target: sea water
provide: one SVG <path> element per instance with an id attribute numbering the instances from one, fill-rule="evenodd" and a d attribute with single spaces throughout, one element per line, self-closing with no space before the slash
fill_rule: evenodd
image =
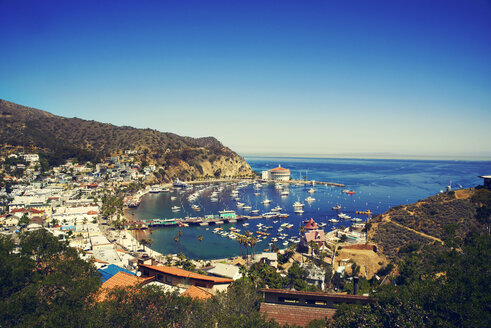
<path id="1" fill-rule="evenodd" d="M 314 193 L 308 193 L 311 186 L 305 185 L 284 184 L 284 188 L 289 191 L 289 196 L 282 196 L 273 184 L 266 184 L 257 191 L 252 184 L 238 190 L 240 201 L 264 214 L 277 206 L 282 208 L 281 213 L 289 214 L 288 219 L 256 219 L 238 223 L 221 225 L 224 231 L 234 227 L 241 230 L 240 235 L 247 230 L 255 232 L 259 223 L 273 227 L 265 231 L 271 235 L 258 242 L 254 251 L 259 252 L 270 247 L 271 238 L 278 237 L 280 225 L 284 223 L 294 224 L 291 229 L 283 229 L 282 233 L 287 234 L 286 238 L 275 243 L 280 248 L 288 247 L 282 244 L 291 237 L 297 237 L 304 220 L 312 218 L 318 223 L 325 223 L 324 231 L 353 224 L 350 220 L 341 220 L 337 223 L 330 223 L 329 219 L 338 219 L 337 214 L 342 212 L 352 217 L 358 217 L 364 221 L 368 218 L 355 212 L 369 210 L 375 214 L 383 213 L 391 207 L 414 202 L 440 192 L 450 185 L 454 189 L 473 187 L 483 183 L 479 176 L 491 173 L 491 162 L 475 161 L 440 161 L 369 159 L 286 158 L 264 157 L 245 157 L 255 171 L 269 170 L 280 165 L 291 170 L 291 179 L 304 179 L 345 184 L 345 187 L 333 187 L 316 184 Z M 232 210 L 241 215 L 250 215 L 250 212 L 238 207 L 230 192 L 236 188 L 236 184 L 209 184 L 197 186 L 188 191 L 178 190 L 156 194 L 148 194 L 144 196 L 139 207 L 130 211 L 130 216 L 143 221 L 156 219 L 192 217 L 212 214 L 217 215 L 220 210 Z M 162 254 L 183 252 L 188 258 L 212 259 L 241 255 L 246 251 L 237 241 L 212 233 L 217 226 L 207 226 L 173 227 L 153 228 L 149 237 L 153 240 L 152 248 Z M 293 204 L 297 201 L 304 203 L 304 214 L 294 214 Z M 200 189 L 204 189 L 195 201 L 190 202 L 187 196 Z M 219 192 L 217 202 L 211 202 L 210 195 L 220 187 L 224 190 Z M 197 212 L 190 208 L 192 204 L 200 205 L 201 210 Z M 351 195 L 341 192 L 346 189 L 352 190 L 356 193 Z M 267 198 L 272 201 L 268 206 L 260 203 Z M 170 210 L 174 206 L 179 206 L 181 210 L 177 213 Z M 310 196 L 316 200 L 309 203 L 304 200 Z M 339 204 L 342 210 L 336 211 L 331 208 Z M 177 243 L 174 237 L 178 236 L 180 230 L 182 234 Z M 249 223 L 248 227 L 242 226 L 245 222 Z M 202 241 L 197 240 L 202 235 Z"/>

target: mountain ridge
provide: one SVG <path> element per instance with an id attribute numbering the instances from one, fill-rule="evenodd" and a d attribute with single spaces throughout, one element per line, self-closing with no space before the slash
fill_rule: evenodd
<path id="1" fill-rule="evenodd" d="M 3 147 L 10 146 L 21 147 L 27 151 L 40 151 L 54 154 L 65 153 L 88 152 L 96 161 L 104 157 L 122 155 L 125 150 L 134 150 L 138 159 L 150 164 L 155 164 L 168 171 L 160 175 L 162 181 L 167 181 L 175 178 L 188 179 L 210 176 L 219 177 L 252 175 L 252 170 L 243 158 L 225 146 L 218 140 L 212 136 L 197 138 L 182 136 L 169 132 L 161 132 L 154 129 L 140 129 L 128 126 L 117 126 L 110 123 L 105 123 L 77 118 L 69 118 L 55 115 L 44 110 L 23 106 L 0 98 L 0 142 Z"/>

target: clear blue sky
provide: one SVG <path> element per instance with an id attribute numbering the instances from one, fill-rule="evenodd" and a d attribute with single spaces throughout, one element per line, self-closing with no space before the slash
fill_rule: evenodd
<path id="1" fill-rule="evenodd" d="M 328 1 L 233 1 L 42 1 L 0 0 L 0 98 L 49 111 L 58 115 L 154 129 L 192 136 L 214 136 L 241 154 L 359 154 L 456 155 L 491 156 L 491 2 L 486 0 Z"/>

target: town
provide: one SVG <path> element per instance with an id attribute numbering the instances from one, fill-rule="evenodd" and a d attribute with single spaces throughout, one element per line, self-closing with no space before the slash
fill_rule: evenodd
<path id="1" fill-rule="evenodd" d="M 256 238 L 252 235 L 231 234 L 246 248 L 250 247 L 251 254 L 228 259 L 207 261 L 196 259 L 187 259 L 181 254 L 161 254 L 151 249 L 147 239 L 135 239 L 134 230 L 161 225 L 166 226 L 165 221 L 153 221 L 149 223 L 128 219 L 125 210 L 138 205 L 142 196 L 157 189 L 173 188 L 172 184 L 157 186 L 146 182 L 156 167 L 152 165 L 144 166 L 132 157 L 134 151 L 128 150 L 123 155 L 104 159 L 103 163 L 81 163 L 69 159 L 65 164 L 49 168 L 38 154 L 9 152 L 2 160 L 2 212 L 0 219 L 2 234 L 17 237 L 20 233 L 44 229 L 59 239 L 68 242 L 71 247 L 79 250 L 80 257 L 93 263 L 101 274 L 101 290 L 128 285 L 156 285 L 166 291 L 205 300 L 218 292 L 224 291 L 247 270 L 258 264 L 269 266 L 280 276 L 287 277 L 292 270 L 300 270 L 301 274 L 293 278 L 291 289 L 263 289 L 265 300 L 260 310 L 281 323 L 291 322 L 291 318 L 278 313 L 297 313 L 309 312 L 308 303 L 325 304 L 316 307 L 315 316 L 308 316 L 308 321 L 297 321 L 298 325 L 305 325 L 312 319 L 334 316 L 334 305 L 340 302 L 351 303 L 370 303 L 369 294 L 359 295 L 358 274 L 366 279 L 380 278 L 376 273 L 385 270 L 386 260 L 376 252 L 376 246 L 366 243 L 365 223 L 355 223 L 351 227 L 326 233 L 311 219 L 306 221 L 299 235 L 298 244 L 292 244 L 286 249 L 273 248 L 264 252 L 253 253 Z M 195 224 L 219 224 L 226 220 L 233 222 L 254 219 L 229 213 L 218 215 L 216 220 L 207 222 L 200 218 Z M 249 184 L 253 180 L 241 180 L 230 177 L 226 183 Z M 185 225 L 197 218 L 171 220 L 173 224 Z M 285 301 L 285 297 L 300 300 L 293 305 Z M 327 291 L 344 291 L 342 294 L 326 294 Z M 286 182 L 282 167 L 283 176 L 279 176 L 278 181 Z M 350 291 L 355 297 L 346 294 L 346 290 Z"/>

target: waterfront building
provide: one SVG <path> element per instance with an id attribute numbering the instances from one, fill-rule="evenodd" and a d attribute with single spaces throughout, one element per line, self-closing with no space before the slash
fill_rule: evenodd
<path id="1" fill-rule="evenodd" d="M 282 167 L 279 164 L 279 166 L 273 169 L 265 171 L 262 171 L 262 179 L 265 180 L 282 181 L 286 181 L 290 180 L 290 170 Z"/>
<path id="2" fill-rule="evenodd" d="M 482 175 L 484 176 L 480 176 L 478 177 L 483 178 L 484 182 L 483 180 L 483 186 L 487 188 L 491 188 L 491 175 L 485 175 L 487 176 Z"/>

